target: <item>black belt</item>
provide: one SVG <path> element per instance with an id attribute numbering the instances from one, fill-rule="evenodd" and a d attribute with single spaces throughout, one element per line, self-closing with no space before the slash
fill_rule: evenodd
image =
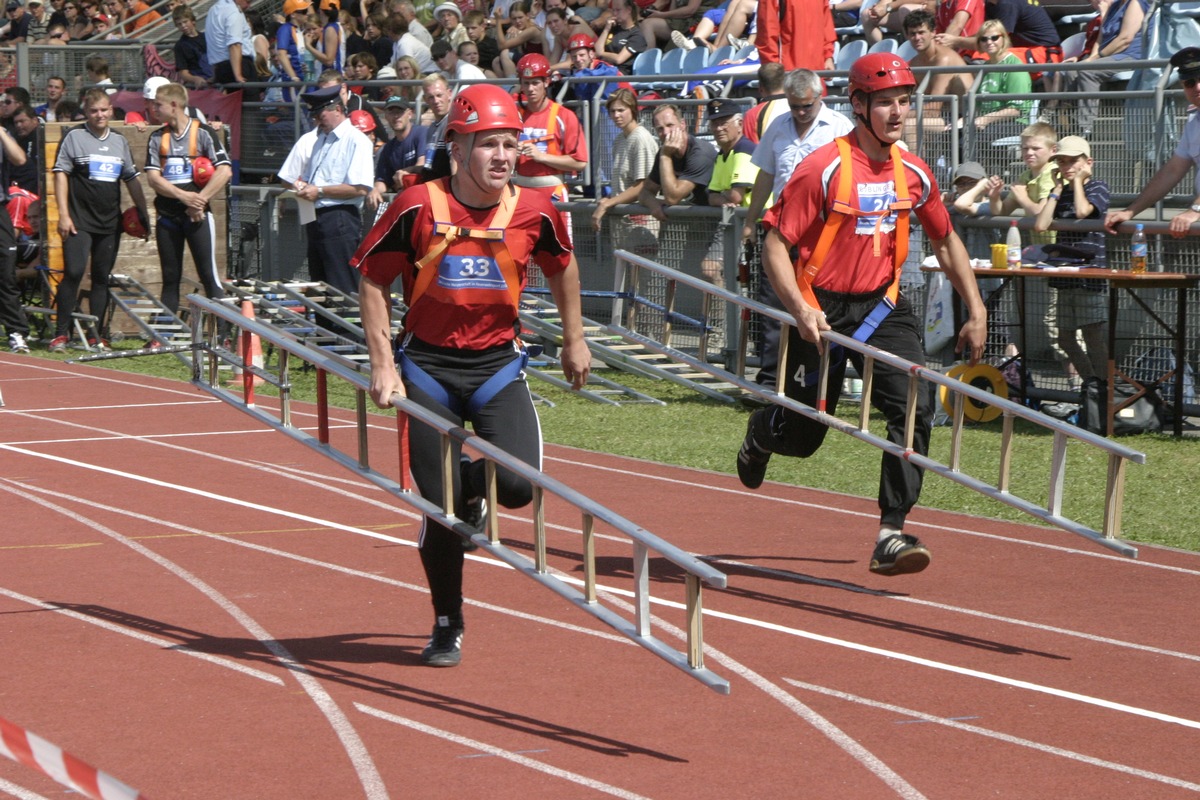
<path id="1" fill-rule="evenodd" d="M 358 207 L 352 204 L 336 204 L 317 208 L 316 209 L 316 215 L 320 216 L 326 213 L 330 213 L 336 211 L 347 211 L 352 212 L 356 216 L 360 215 Z"/>

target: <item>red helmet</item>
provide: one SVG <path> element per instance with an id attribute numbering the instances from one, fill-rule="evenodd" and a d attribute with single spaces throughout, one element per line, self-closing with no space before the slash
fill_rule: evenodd
<path id="1" fill-rule="evenodd" d="M 474 84 L 462 90 L 451 102 L 451 106 L 448 116 L 447 131 L 463 134 L 495 130 L 519 130 L 523 127 L 516 104 L 511 95 L 500 86 L 493 84 Z"/>
<path id="2" fill-rule="evenodd" d="M 548 59 L 543 54 L 531 53 L 522 57 L 517 64 L 518 78 L 549 78 L 550 66 Z"/>
<path id="3" fill-rule="evenodd" d="M 148 234 L 140 219 L 136 206 L 131 206 L 124 211 L 121 216 L 121 225 L 122 229 L 125 234 L 139 238 L 143 238 Z"/>
<path id="4" fill-rule="evenodd" d="M 367 111 L 361 109 L 350 112 L 349 118 L 353 126 L 365 134 L 375 129 L 375 124 L 373 116 Z"/>
<path id="5" fill-rule="evenodd" d="M 192 159 L 192 171 L 193 175 L 192 180 L 197 187 L 203 188 L 209 181 L 215 172 L 215 168 L 211 160 L 206 157 L 200 156 Z"/>
<path id="6" fill-rule="evenodd" d="M 580 33 L 570 36 L 566 49 L 567 53 L 582 48 L 592 48 L 594 45 L 594 40 L 586 34 Z"/>
<path id="7" fill-rule="evenodd" d="M 851 93 L 858 91 L 869 93 L 897 87 L 916 87 L 915 78 L 907 62 L 893 54 L 880 52 L 862 56 L 851 65 L 849 72 L 849 85 Z"/>

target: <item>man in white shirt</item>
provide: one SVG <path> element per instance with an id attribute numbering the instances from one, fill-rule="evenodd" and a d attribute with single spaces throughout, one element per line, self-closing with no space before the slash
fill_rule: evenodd
<path id="1" fill-rule="evenodd" d="M 441 72 L 450 82 L 469 81 L 481 81 L 486 80 L 485 74 L 477 67 L 460 59 L 454 46 L 444 39 L 440 39 L 433 44 L 431 51 L 431 57 Z"/>
<path id="2" fill-rule="evenodd" d="M 284 184 L 295 191 L 297 198 L 315 206 L 315 218 L 305 224 L 309 273 L 312 280 L 325 281 L 343 292 L 358 292 L 358 273 L 348 265 L 360 241 L 362 229 L 360 211 L 364 199 L 374 186 L 373 146 L 369 139 L 352 125 L 347 115 L 339 84 L 302 94 L 316 127 L 299 138 L 278 174 Z"/>
<path id="3" fill-rule="evenodd" d="M 779 197 L 798 164 L 814 150 L 853 130 L 854 125 L 848 118 L 823 104 L 823 82 L 816 73 L 805 69 L 796 69 L 786 75 L 783 86 L 790 113 L 778 116 L 766 129 L 753 154 L 752 164 L 759 169 L 752 192 L 743 230 L 743 239 L 753 242 L 758 241 L 758 224 L 764 210 Z M 759 346 L 761 366 L 756 381 L 765 386 L 775 386 L 779 331 L 778 322 L 764 318 L 762 323 L 762 339 Z M 775 308 L 783 308 L 768 282 L 760 273 L 758 300 Z"/>

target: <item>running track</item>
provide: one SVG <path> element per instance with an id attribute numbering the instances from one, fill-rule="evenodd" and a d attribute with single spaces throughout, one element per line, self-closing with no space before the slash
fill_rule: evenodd
<path id="1" fill-rule="evenodd" d="M 0 634 L 3 650 L 0 714 L 155 798 L 660 798 L 1177 798 L 1200 794 L 1200 636 L 1200 556 L 1144 546 L 1139 561 L 1124 560 L 1062 533 L 922 509 L 910 522 L 936 556 L 926 574 L 887 580 L 866 571 L 874 502 L 775 484 L 748 493 L 731 477 L 549 446 L 546 470 L 729 573 L 729 590 L 706 593 L 707 665 L 732 681 L 728 698 L 707 690 L 489 558 L 468 556 L 465 663 L 454 670 L 430 670 L 417 663 L 431 620 L 414 543 L 419 521 L 384 493 L 184 384 L 0 354 L 0 547 Z M 0 795 L 57 798 L 68 792 L 37 773 L 0 758 Z M 579 576 L 577 519 L 551 513 L 553 567 Z M 683 625 L 679 575 L 659 565 L 656 612 L 668 627 Z M 600 568 L 606 584 L 627 586 L 628 548 L 602 541 Z M 503 519 L 505 539 L 527 541 L 528 517 L 513 511 Z M 378 448 L 395 428 L 381 419 Z"/>

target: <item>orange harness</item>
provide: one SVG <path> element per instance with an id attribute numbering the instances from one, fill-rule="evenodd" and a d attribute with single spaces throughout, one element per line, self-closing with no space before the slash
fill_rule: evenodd
<path id="1" fill-rule="evenodd" d="M 551 155 L 561 155 L 557 140 L 557 118 L 561 105 L 556 102 L 550 101 L 546 125 L 546 133 L 539 137 L 533 137 L 522 133 L 520 137 L 522 141 L 531 141 L 536 145 L 545 142 L 547 148 L 546 152 Z"/>
<path id="2" fill-rule="evenodd" d="M 501 292 L 516 314 L 519 307 L 521 285 L 520 274 L 515 261 L 504 243 L 505 232 L 516 210 L 521 190 L 518 186 L 507 186 L 485 228 L 471 229 L 452 224 L 447 197 L 449 177 L 427 183 L 434 226 L 433 231 L 435 238 L 428 252 L 416 262 L 417 274 L 409 304 L 410 309 L 428 292 L 436 298 L 451 302 L 494 303 L 498 301 L 497 292 Z M 448 272 L 456 265 L 446 264 L 446 255 L 459 258 L 458 270 Z M 492 272 L 493 264 L 498 270 L 498 275 Z"/>
<path id="3" fill-rule="evenodd" d="M 894 258 L 894 279 L 884 295 L 894 308 L 898 295 L 903 264 L 907 257 L 910 221 L 909 217 L 913 207 L 899 147 L 892 144 L 891 151 L 896 199 L 885 208 L 873 211 L 865 211 L 854 207 L 850 202 L 853 181 L 851 152 L 848 137 L 839 137 L 836 141 L 841 162 L 839 182 L 830 213 L 826 220 L 816 246 L 799 274 L 798 285 L 802 295 L 812 308 L 820 309 L 820 305 L 812 289 L 813 282 L 823 265 L 837 234 L 846 219 L 860 217 L 876 217 L 873 235 L 873 254 L 878 257 L 882 251 L 882 223 L 893 210 L 897 215 Z"/>

